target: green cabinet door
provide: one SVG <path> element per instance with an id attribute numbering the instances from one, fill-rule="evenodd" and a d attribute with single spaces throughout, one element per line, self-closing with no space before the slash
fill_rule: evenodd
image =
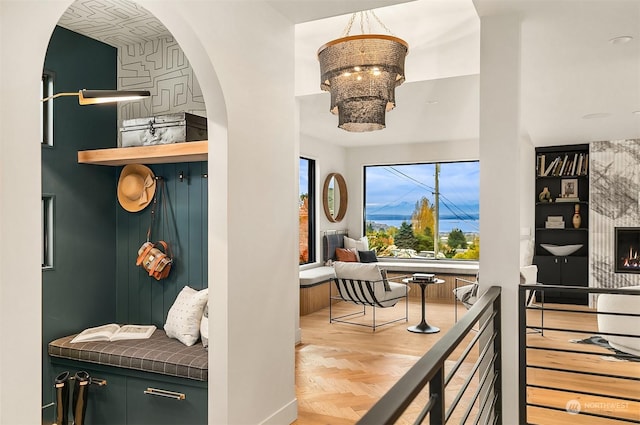
<path id="1" fill-rule="evenodd" d="M 127 423 L 138 425 L 172 425 L 177 424 L 186 425 L 207 424 L 207 388 L 191 386 L 183 384 L 170 383 L 140 378 L 128 377 L 127 382 L 127 394 L 128 398 L 127 409 Z"/>

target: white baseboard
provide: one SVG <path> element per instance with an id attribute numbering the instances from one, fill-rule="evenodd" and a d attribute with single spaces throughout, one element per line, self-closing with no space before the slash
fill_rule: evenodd
<path id="1" fill-rule="evenodd" d="M 273 414 L 262 422 L 259 424 L 264 425 L 277 425 L 290 424 L 294 422 L 297 418 L 297 412 L 298 408 L 297 403 L 297 398 L 295 398 Z"/>

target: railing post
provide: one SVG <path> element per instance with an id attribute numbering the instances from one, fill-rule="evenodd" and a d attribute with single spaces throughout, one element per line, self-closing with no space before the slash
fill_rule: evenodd
<path id="1" fill-rule="evenodd" d="M 526 328 L 527 324 L 525 295 L 526 291 L 524 287 L 520 286 L 518 288 L 518 318 L 519 324 L 518 329 L 519 339 L 518 337 L 519 355 L 518 362 L 519 366 L 518 393 L 519 393 L 518 402 L 518 419 L 519 423 L 527 423 L 527 400 L 526 389 L 527 381 L 526 336 Z"/>
<path id="2" fill-rule="evenodd" d="M 493 372 L 494 376 L 497 376 L 493 390 L 496 401 L 493 411 L 493 417 L 498 419 L 493 424 L 502 424 L 502 354 L 501 341 L 502 337 L 501 326 L 501 297 L 499 294 L 493 303 L 493 310 L 496 312 L 493 320 L 493 329 L 495 336 L 493 344 L 493 349 L 496 356 L 493 368 Z"/>
<path id="3" fill-rule="evenodd" d="M 429 382 L 429 389 L 430 397 L 432 398 L 436 397 L 433 407 L 429 415 L 429 425 L 441 425 L 445 423 L 445 411 L 446 413 L 444 394 L 445 389 L 444 384 L 444 364 L 441 363 L 437 371 L 433 377 Z"/>

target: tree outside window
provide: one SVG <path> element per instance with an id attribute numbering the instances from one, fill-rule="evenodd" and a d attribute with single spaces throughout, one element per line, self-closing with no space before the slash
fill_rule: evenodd
<path id="1" fill-rule="evenodd" d="M 381 257 L 388 256 L 419 259 L 444 259 L 479 260 L 479 161 L 447 163 L 428 163 L 393 165 L 377 165 L 364 167 L 365 177 L 365 227 L 370 246 Z"/>
<path id="2" fill-rule="evenodd" d="M 315 161 L 313 160 L 301 157 L 299 161 L 299 198 L 298 202 L 299 214 L 299 265 L 310 263 L 315 261 L 315 207 Z"/>

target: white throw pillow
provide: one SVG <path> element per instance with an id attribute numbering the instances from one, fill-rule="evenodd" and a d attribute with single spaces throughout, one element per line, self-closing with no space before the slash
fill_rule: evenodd
<path id="1" fill-rule="evenodd" d="M 344 249 L 355 249 L 356 255 L 358 262 L 360 261 L 358 251 L 369 251 L 369 245 L 367 236 L 364 236 L 357 240 L 346 236 L 344 236 Z"/>
<path id="2" fill-rule="evenodd" d="M 200 326 L 204 307 L 208 300 L 208 288 L 198 291 L 186 285 L 178 295 L 168 313 L 167 320 L 165 324 L 164 329 L 168 337 L 177 339 L 187 346 L 192 346 L 200 338 Z"/>
<path id="3" fill-rule="evenodd" d="M 206 305 L 205 305 L 200 326 L 201 341 L 205 349 L 209 348 L 208 347 L 208 326 L 209 322 L 208 315 L 208 301 Z"/>

